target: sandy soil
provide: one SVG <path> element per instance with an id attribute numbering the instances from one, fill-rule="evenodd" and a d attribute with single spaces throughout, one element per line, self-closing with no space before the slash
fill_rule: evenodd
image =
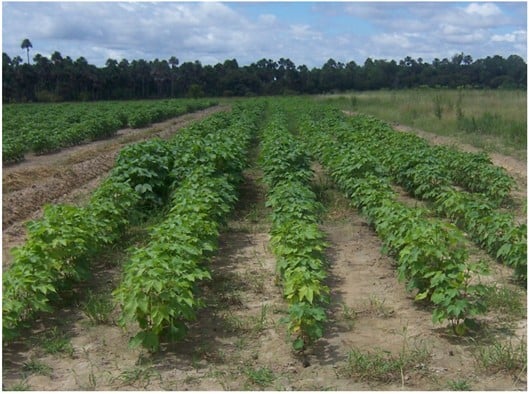
<path id="1" fill-rule="evenodd" d="M 493 372 L 481 368 L 476 361 L 477 351 L 490 344 L 526 339 L 526 319 L 509 317 L 494 311 L 483 317 L 484 331 L 476 337 L 456 338 L 447 328 L 431 323 L 431 311 L 416 304 L 397 279 L 394 260 L 381 253 L 381 242 L 366 221 L 333 186 L 320 166 L 315 164 L 315 180 L 326 208 L 321 227 L 327 235 L 329 246 L 327 253 L 329 265 L 327 284 L 332 291 L 325 336 L 304 353 L 295 353 L 291 348 L 285 325 L 281 321 L 287 310 L 275 272 L 275 262 L 268 245 L 270 225 L 260 170 L 255 165 L 245 171 L 240 201 L 221 235 L 219 252 L 210 264 L 213 279 L 201 287 L 206 306 L 192 325 L 188 337 L 180 343 L 163 345 L 162 350 L 155 354 L 128 348 L 127 341 L 134 332 L 134 325 L 122 331 L 114 322 L 120 312 L 115 309 L 108 324 L 93 325 L 77 304 L 83 302 L 83 297 L 48 317 L 41 319 L 15 343 L 3 347 L 3 387 L 37 390 L 321 390 L 450 390 L 458 381 L 473 390 L 526 390 L 526 370 L 515 373 Z M 353 350 L 395 357 L 415 355 L 417 361 L 411 362 L 396 376 L 366 379 L 353 373 L 347 358 Z M 94 278 L 82 288 L 105 294 L 114 289 L 120 278 L 120 266 L 127 252 L 121 250 L 113 250 L 96 262 Z M 69 190 L 64 186 L 64 200 L 82 200 L 95 186 L 104 171 L 91 180 Z M 45 347 L 45 338 L 56 336 L 71 344 L 67 351 L 52 353 Z M 498 269 L 492 274 L 494 282 L 511 287 L 508 270 Z M 11 191 L 31 189 L 32 181 L 20 187 L 11 182 Z M 13 219 L 10 229 L 23 217 L 39 214 L 37 210 Z M 141 230 L 129 243 L 143 242 Z M 171 121 L 157 129 L 176 127 Z M 402 194 L 403 201 L 414 204 L 414 200 Z M 51 159 L 51 174 L 56 162 Z"/>

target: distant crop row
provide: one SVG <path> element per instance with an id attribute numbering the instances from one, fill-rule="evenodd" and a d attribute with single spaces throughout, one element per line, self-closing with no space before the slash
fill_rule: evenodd
<path id="1" fill-rule="evenodd" d="M 164 101 L 85 103 L 46 104 L 4 105 L 3 110 L 2 154 L 4 163 L 13 163 L 23 160 L 25 153 L 45 154 L 57 151 L 67 147 L 115 135 L 119 129 L 127 127 L 136 128 L 211 106 L 214 102 L 203 100 L 162 100 Z"/>

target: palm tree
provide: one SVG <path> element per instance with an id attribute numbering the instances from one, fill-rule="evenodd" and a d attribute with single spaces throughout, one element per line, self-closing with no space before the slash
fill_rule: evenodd
<path id="1" fill-rule="evenodd" d="M 28 38 L 25 38 L 22 42 L 21 47 L 22 49 L 26 49 L 27 51 L 27 59 L 29 65 L 29 48 L 32 48 L 32 44 Z"/>

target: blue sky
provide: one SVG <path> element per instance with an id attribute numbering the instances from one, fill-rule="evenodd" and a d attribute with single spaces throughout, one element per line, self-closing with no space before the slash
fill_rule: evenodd
<path id="1" fill-rule="evenodd" d="M 199 60 L 204 64 L 213 64 L 234 58 L 243 66 L 264 58 L 276 60 L 282 57 L 291 59 L 296 65 L 304 64 L 310 67 L 320 67 L 330 58 L 345 63 L 352 60 L 361 65 L 369 56 L 373 59 L 400 60 L 408 56 L 430 62 L 435 58 L 450 58 L 457 53 L 464 52 L 475 59 L 498 54 L 505 57 L 515 53 L 527 60 L 527 2 L 234 2 L 15 2 L 2 1 L 2 50 L 12 57 L 18 55 L 26 60 L 25 51 L 19 47 L 26 36 L 34 44 L 29 56 L 39 53 L 47 57 L 56 50 L 74 60 L 83 55 L 90 63 L 100 66 L 108 59 L 167 59 L 174 55 L 182 62 Z"/>

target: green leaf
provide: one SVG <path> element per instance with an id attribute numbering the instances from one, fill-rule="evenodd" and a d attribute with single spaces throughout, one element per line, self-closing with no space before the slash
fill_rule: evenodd
<path id="1" fill-rule="evenodd" d="M 423 299 L 427 298 L 428 294 L 429 294 L 429 290 L 427 290 L 421 293 L 419 293 L 415 296 L 415 300 L 419 301 L 420 300 L 425 300 Z"/>
<path id="2" fill-rule="evenodd" d="M 293 346 L 294 350 L 299 351 L 301 351 L 304 347 L 304 343 L 303 339 L 299 338 L 298 338 L 293 341 Z"/>

